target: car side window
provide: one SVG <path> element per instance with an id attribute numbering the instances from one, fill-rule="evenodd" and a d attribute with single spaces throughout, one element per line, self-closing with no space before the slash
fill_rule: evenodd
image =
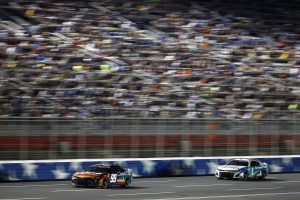
<path id="1" fill-rule="evenodd" d="M 125 169 L 120 167 L 120 172 L 125 172 L 126 170 Z"/>
<path id="2" fill-rule="evenodd" d="M 250 166 L 251 167 L 255 167 L 260 166 L 260 163 L 256 161 L 251 161 Z"/>
<path id="3" fill-rule="evenodd" d="M 119 173 L 121 171 L 121 167 L 119 166 L 112 166 L 112 173 Z"/>

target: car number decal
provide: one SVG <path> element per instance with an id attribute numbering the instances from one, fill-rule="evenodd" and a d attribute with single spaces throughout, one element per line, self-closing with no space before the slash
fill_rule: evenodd
<path id="1" fill-rule="evenodd" d="M 117 174 L 111 174 L 110 182 L 114 182 L 112 183 L 116 182 L 117 176 Z"/>

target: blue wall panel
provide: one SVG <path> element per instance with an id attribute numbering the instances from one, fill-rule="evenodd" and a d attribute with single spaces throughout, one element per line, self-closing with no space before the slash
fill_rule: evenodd
<path id="1" fill-rule="evenodd" d="M 159 158 L 145 159 L 110 159 L 88 160 L 84 159 L 68 160 L 21 161 L 4 161 L 0 162 L 0 181 L 31 180 L 55 180 L 70 179 L 73 173 L 77 171 L 82 171 L 86 169 L 91 165 L 99 163 L 113 164 L 118 164 L 123 167 L 132 169 L 135 177 L 171 176 L 200 175 L 212 175 L 218 165 L 225 164 L 228 160 L 236 157 L 193 157 L 189 158 L 165 158 L 157 159 Z M 270 173 L 285 173 L 300 172 L 300 156 L 271 156 L 267 157 L 255 157 L 264 162 L 268 163 Z M 252 157 L 243 157 L 247 159 Z"/>

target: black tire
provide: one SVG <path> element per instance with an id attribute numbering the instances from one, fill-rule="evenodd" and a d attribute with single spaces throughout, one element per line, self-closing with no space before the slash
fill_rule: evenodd
<path id="1" fill-rule="evenodd" d="M 73 183 L 71 183 L 71 186 L 74 187 L 79 187 Z"/>
<path id="2" fill-rule="evenodd" d="M 264 171 L 263 170 L 262 175 L 260 178 L 262 180 L 264 180 L 266 178 L 267 174 L 267 173 L 268 172 Z"/>
<path id="3" fill-rule="evenodd" d="M 127 179 L 126 177 L 124 186 L 125 188 L 129 187 L 130 183 L 130 179 L 128 177 Z"/>
<path id="4" fill-rule="evenodd" d="M 248 180 L 248 170 L 245 170 L 243 180 Z"/>
<path id="5" fill-rule="evenodd" d="M 108 180 L 106 177 L 103 181 L 102 185 L 99 187 L 103 189 L 109 188 L 108 187 Z M 100 179 L 99 183 L 100 181 L 101 181 Z M 100 185 L 100 184 L 99 184 L 99 185 Z"/>
<path id="6" fill-rule="evenodd" d="M 74 182 L 77 180 L 73 181 L 72 179 L 71 186 L 74 187 L 80 187 Z"/>

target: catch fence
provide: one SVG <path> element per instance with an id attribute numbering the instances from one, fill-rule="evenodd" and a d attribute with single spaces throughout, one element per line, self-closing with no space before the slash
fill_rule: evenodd
<path id="1" fill-rule="evenodd" d="M 48 159 L 103 158 L 135 158 L 158 157 L 216 156 L 240 156 L 263 155 L 293 155 L 300 154 L 300 121 L 296 120 L 228 120 L 206 119 L 116 119 L 101 118 L 90 120 L 56 119 L 30 119 L 0 120 L 0 160 L 9 160 Z"/>

